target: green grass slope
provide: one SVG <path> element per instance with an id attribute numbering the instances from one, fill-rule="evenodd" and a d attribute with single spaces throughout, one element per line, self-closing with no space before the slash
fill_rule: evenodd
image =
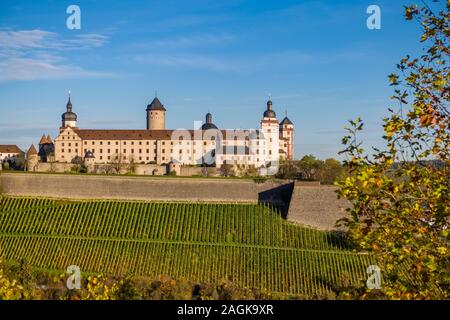
<path id="1" fill-rule="evenodd" d="M 64 271 L 69 265 L 78 265 L 82 271 L 116 275 L 133 274 L 152 277 L 164 274 L 193 281 L 214 283 L 229 280 L 240 286 L 273 292 L 312 297 L 325 295 L 344 278 L 355 284 L 366 278 L 366 268 L 375 262 L 370 256 L 350 251 L 344 238 L 336 234 L 314 230 L 289 223 L 282 219 L 277 211 L 268 206 L 252 204 L 212 204 L 135 202 L 115 201 L 61 201 L 48 199 L 4 197 L 0 209 L 0 253 L 8 260 L 27 259 L 34 267 Z"/>

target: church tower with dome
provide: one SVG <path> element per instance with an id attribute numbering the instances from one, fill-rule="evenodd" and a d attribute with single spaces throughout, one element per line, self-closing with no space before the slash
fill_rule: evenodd
<path id="1" fill-rule="evenodd" d="M 73 111 L 72 108 L 71 98 L 70 95 L 70 90 L 67 104 L 66 105 L 66 112 L 62 114 L 62 124 L 61 128 L 69 127 L 76 128 L 77 116 Z"/>
<path id="2" fill-rule="evenodd" d="M 272 101 L 269 99 L 267 102 L 267 108 L 263 114 L 263 118 L 261 121 L 261 130 L 266 141 L 265 156 L 266 162 L 267 164 L 277 162 L 279 161 L 280 156 L 279 147 L 280 149 L 279 140 L 279 124 L 277 119 L 276 114 L 272 108 Z"/>

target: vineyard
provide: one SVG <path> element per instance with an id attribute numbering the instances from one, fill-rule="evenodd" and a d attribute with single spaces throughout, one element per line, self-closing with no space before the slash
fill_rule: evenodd
<path id="1" fill-rule="evenodd" d="M 265 290 L 272 292 L 313 297 L 327 293 L 344 278 L 355 285 L 366 278 L 366 268 L 375 262 L 370 256 L 352 251 L 342 236 L 306 228 L 286 222 L 276 210 L 267 205 L 249 204 L 212 204 L 105 201 L 65 201 L 45 199 L 7 197 L 2 199 L 0 215 L 0 254 L 10 261 L 25 258 L 35 267 L 56 270 L 65 270 L 68 265 L 76 264 L 84 271 L 116 275 L 132 274 L 150 276 L 165 274 L 194 281 L 215 283 L 229 279 L 239 286 Z"/>

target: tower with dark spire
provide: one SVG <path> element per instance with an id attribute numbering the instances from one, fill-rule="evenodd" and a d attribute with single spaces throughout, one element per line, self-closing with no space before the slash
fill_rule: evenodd
<path id="1" fill-rule="evenodd" d="M 147 127 L 146 125 L 147 130 L 163 130 L 166 128 L 165 123 L 166 125 L 165 116 L 166 110 L 164 106 L 156 96 L 156 91 L 155 93 L 155 97 L 152 102 L 148 105 L 147 106 L 146 110 L 147 114 Z"/>
<path id="2" fill-rule="evenodd" d="M 217 131 L 218 127 L 214 124 L 213 125 L 212 118 L 212 114 L 208 112 L 206 115 L 205 119 L 205 123 L 202 125 L 201 130 L 205 130 L 216 129 Z"/>
<path id="3" fill-rule="evenodd" d="M 66 105 L 66 112 L 62 114 L 62 128 L 69 127 L 76 127 L 77 116 L 73 111 L 71 100 L 70 91 L 69 92 L 68 101 Z"/>

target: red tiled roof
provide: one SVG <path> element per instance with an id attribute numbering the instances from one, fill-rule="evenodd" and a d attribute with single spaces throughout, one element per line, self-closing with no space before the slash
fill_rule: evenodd
<path id="1" fill-rule="evenodd" d="M 177 130 L 120 130 L 98 129 L 73 129 L 76 134 L 83 140 L 171 140 L 172 134 Z M 249 130 L 235 130 L 237 131 L 220 130 L 223 138 L 226 138 L 228 133 L 232 136 L 227 139 L 234 139 L 234 131 L 239 139 L 241 133 L 243 138 L 249 135 Z M 200 130 L 186 130 L 190 136 L 189 138 L 192 139 L 201 140 L 204 134 L 199 134 Z M 176 134 L 177 137 L 182 135 L 183 131 L 179 130 L 180 134 Z M 213 136 L 212 134 L 207 137 Z"/>
<path id="2" fill-rule="evenodd" d="M 0 145 L 0 153 L 10 153 L 10 154 L 14 153 L 19 154 L 24 152 L 18 148 L 17 145 Z"/>
<path id="3" fill-rule="evenodd" d="M 28 157 L 32 155 L 36 155 L 38 154 L 36 149 L 34 145 L 35 144 L 32 144 L 27 152 L 27 157 Z"/>

